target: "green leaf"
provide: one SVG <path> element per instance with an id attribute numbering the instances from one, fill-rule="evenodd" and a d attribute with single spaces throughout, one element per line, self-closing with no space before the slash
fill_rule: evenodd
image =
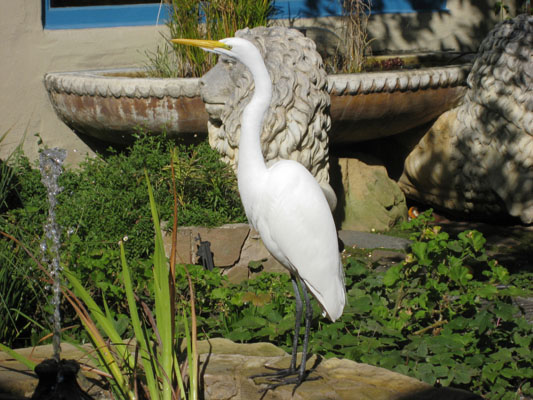
<path id="1" fill-rule="evenodd" d="M 417 258 L 419 263 L 422 265 L 429 265 L 430 261 L 427 256 L 428 244 L 425 242 L 415 242 L 411 244 L 411 249 L 413 253 Z"/>
<path id="2" fill-rule="evenodd" d="M 449 376 L 450 375 L 449 368 L 445 366 L 441 365 L 436 365 L 438 366 L 434 366 L 433 370 L 436 378 L 444 378 Z"/>
<path id="3" fill-rule="evenodd" d="M 517 332 L 514 332 L 512 337 L 515 344 L 519 346 L 527 348 L 531 346 L 531 343 L 533 339 L 533 336 L 530 335 L 524 336 Z"/>
<path id="4" fill-rule="evenodd" d="M 352 300 L 351 305 L 354 309 L 356 313 L 360 314 L 364 314 L 368 312 L 372 309 L 372 301 L 370 297 L 371 296 L 363 296 L 365 297 L 360 297 Z"/>
<path id="5" fill-rule="evenodd" d="M 216 288 L 211 291 L 211 297 L 214 299 L 224 299 L 226 296 L 228 292 L 228 290 L 224 288 L 218 287 L 220 288 Z"/>
<path id="6" fill-rule="evenodd" d="M 417 356 L 425 358 L 428 354 L 428 346 L 426 342 L 421 342 L 417 348 L 416 350 L 416 354 Z"/>
<path id="7" fill-rule="evenodd" d="M 238 327 L 238 328 L 230 332 L 226 337 L 233 341 L 242 342 L 250 340 L 252 338 L 252 334 L 249 329 L 244 328 L 242 327 Z"/>
<path id="8" fill-rule="evenodd" d="M 277 332 L 274 326 L 269 324 L 268 326 L 265 326 L 257 331 L 254 335 L 255 336 L 261 337 L 266 336 L 272 339 L 276 337 L 277 336 Z"/>
<path id="9" fill-rule="evenodd" d="M 356 336 L 349 334 L 343 334 L 337 342 L 338 345 L 343 346 L 352 346 L 357 345 L 361 342 L 360 341 Z"/>
<path id="10" fill-rule="evenodd" d="M 446 248 L 456 253 L 462 253 L 463 251 L 463 247 L 460 241 L 454 240 L 446 243 Z"/>
<path id="11" fill-rule="evenodd" d="M 434 372 L 433 367 L 431 364 L 423 363 L 418 365 L 416 369 L 417 377 L 423 381 L 432 385 L 436 383 L 436 377 Z"/>
<path id="12" fill-rule="evenodd" d="M 488 312 L 485 310 L 483 310 L 476 315 L 473 321 L 475 325 L 478 329 L 479 333 L 482 334 L 490 327 L 493 325 L 492 315 Z"/>
<path id="13" fill-rule="evenodd" d="M 346 271 L 346 274 L 353 277 L 357 277 L 364 276 L 368 275 L 368 270 L 366 266 L 362 263 L 357 261 L 349 262 L 349 266 Z"/>
<path id="14" fill-rule="evenodd" d="M 495 315 L 505 321 L 512 321 L 516 318 L 513 317 L 518 313 L 518 309 L 515 305 L 507 304 L 502 302 L 498 302 L 494 310 L 495 311 Z"/>
<path id="15" fill-rule="evenodd" d="M 490 284 L 486 284 L 478 289 L 477 293 L 480 297 L 488 299 L 492 299 L 494 296 L 498 294 L 498 289 Z"/>
<path id="16" fill-rule="evenodd" d="M 387 270 L 383 278 L 383 282 L 385 285 L 389 287 L 394 285 L 400 278 L 401 274 L 400 273 L 404 265 L 400 264 L 396 264 Z"/>
<path id="17" fill-rule="evenodd" d="M 243 328 L 250 329 L 261 328 L 267 324 L 267 320 L 265 318 L 254 316 L 247 316 L 235 323 L 234 326 L 240 328 L 245 329 Z"/>
<path id="18" fill-rule="evenodd" d="M 463 364 L 457 364 L 453 370 L 452 370 L 454 377 L 454 382 L 461 384 L 467 384 L 471 381 L 472 377 L 476 375 L 476 371 L 474 369 L 467 366 Z"/>

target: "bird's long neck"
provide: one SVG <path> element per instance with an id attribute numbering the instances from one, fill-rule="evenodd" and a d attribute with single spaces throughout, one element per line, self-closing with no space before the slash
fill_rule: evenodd
<path id="1" fill-rule="evenodd" d="M 241 124 L 241 131 L 239 143 L 238 168 L 238 178 L 239 182 L 254 182 L 260 179 L 262 174 L 266 173 L 266 166 L 262 154 L 260 137 L 264 120 L 270 104 L 272 93 L 272 86 L 269 74 L 261 58 L 259 62 L 247 66 L 252 74 L 255 87 L 253 96 L 249 103 L 245 108 L 242 115 Z M 241 184 L 239 183 L 239 188 L 241 191 Z"/>

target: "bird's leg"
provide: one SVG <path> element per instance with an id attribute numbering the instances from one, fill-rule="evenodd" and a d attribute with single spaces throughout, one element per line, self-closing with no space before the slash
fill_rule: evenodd
<path id="1" fill-rule="evenodd" d="M 250 378 L 263 377 L 267 377 L 276 382 L 267 385 L 262 391 L 272 390 L 280 386 L 294 384 L 293 395 L 296 388 L 300 386 L 307 377 L 305 368 L 306 366 L 310 327 L 312 316 L 312 309 L 308 293 L 304 284 L 298 284 L 295 278 L 291 274 L 291 279 L 295 293 L 296 301 L 296 311 L 295 334 L 293 341 L 293 345 L 291 361 L 289 368 L 285 369 L 279 369 L 267 366 L 266 368 L 275 370 L 275 372 L 255 375 Z M 305 311 L 305 331 L 301 364 L 297 369 L 296 364 L 296 360 L 297 350 L 303 305 L 299 291 L 299 286 L 301 286 L 304 297 L 306 310 Z M 308 380 L 315 380 L 321 377 L 316 377 Z M 292 377 L 289 376 L 296 375 Z"/>
<path id="2" fill-rule="evenodd" d="M 313 312 L 312 309 L 309 296 L 305 285 L 302 285 L 302 290 L 304 297 L 306 310 L 305 311 L 305 331 L 303 345 L 302 354 L 302 358 L 298 373 L 299 382 L 295 388 L 301 384 L 305 376 L 305 370 L 307 358 L 308 347 L 310 330 L 310 326 Z"/>
<path id="3" fill-rule="evenodd" d="M 282 369 L 273 367 L 265 366 L 268 369 L 274 370 L 275 372 L 254 375 L 250 378 L 262 377 L 281 378 L 296 374 L 297 367 L 296 366 L 299 335 L 303 310 L 303 304 L 297 279 L 292 273 L 291 276 L 291 282 L 294 290 L 296 306 L 295 319 L 295 324 L 291 357 L 291 360 L 289 368 Z"/>
<path id="4" fill-rule="evenodd" d="M 293 338 L 292 355 L 289 370 L 293 373 L 296 369 L 297 352 L 299 336 L 303 306 L 298 283 L 294 275 L 291 273 L 291 281 L 295 295 L 296 306 L 294 334 Z M 305 287 L 303 287 L 304 294 L 306 294 Z"/>

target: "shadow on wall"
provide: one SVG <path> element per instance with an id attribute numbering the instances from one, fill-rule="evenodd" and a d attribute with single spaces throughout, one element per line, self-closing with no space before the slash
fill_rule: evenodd
<path id="1" fill-rule="evenodd" d="M 436 34 L 434 27 L 435 22 L 439 20 L 443 20 L 450 15 L 450 11 L 444 10 L 428 10 L 428 7 L 421 7 L 421 3 L 432 3 L 429 1 L 407 0 L 415 10 L 420 10 L 419 12 L 408 14 L 394 14 L 389 17 L 396 23 L 392 26 L 399 26 L 401 30 L 392 32 L 389 26 L 385 26 L 385 31 L 378 37 L 374 38 L 376 47 L 386 49 L 391 47 L 392 43 L 397 42 L 398 38 L 393 36 L 400 34 L 402 39 L 408 43 L 415 43 L 421 35 L 429 35 Z M 490 0 L 479 0 L 474 2 L 465 0 L 458 0 L 459 7 L 469 7 L 477 9 L 480 16 L 475 24 L 471 19 L 466 19 L 463 24 L 458 25 L 455 33 L 451 33 L 455 44 L 453 50 L 464 51 L 475 51 L 478 49 L 472 47 L 472 42 L 471 38 L 478 38 L 479 43 L 494 26 L 497 20 L 493 12 L 494 1 Z M 375 1 L 372 2 L 372 10 L 377 13 L 380 9 L 381 0 Z M 449 45 L 441 41 L 439 46 L 441 51 L 450 50 Z M 449 36 L 447 42 L 451 42 Z"/>
<path id="2" fill-rule="evenodd" d="M 372 11 L 373 15 L 386 14 L 390 24 L 381 24 L 379 37 L 372 38 L 374 47 L 378 49 L 394 48 L 394 44 L 401 39 L 407 43 L 415 44 L 422 34 L 426 36 L 435 34 L 435 23 L 450 18 L 450 11 L 446 8 L 451 6 L 450 0 L 372 0 Z M 452 50 L 461 51 L 476 51 L 472 43 L 479 43 L 494 26 L 498 19 L 493 12 L 494 0 L 478 0 L 474 2 L 470 0 L 455 0 L 458 8 L 475 8 L 479 16 L 473 21 L 467 17 L 462 24 L 457 22 L 456 30 L 447 35 L 446 42 L 440 40 L 440 50 L 450 50 L 450 43 L 455 43 Z M 315 17 L 319 15 L 339 15 L 339 7 L 332 6 L 330 0 L 306 0 L 304 11 L 300 10 L 298 17 Z M 397 10 L 412 9 L 403 13 L 398 13 Z M 399 27 L 399 31 L 390 29 L 392 26 Z M 521 0 L 514 0 L 515 5 L 520 4 Z"/>

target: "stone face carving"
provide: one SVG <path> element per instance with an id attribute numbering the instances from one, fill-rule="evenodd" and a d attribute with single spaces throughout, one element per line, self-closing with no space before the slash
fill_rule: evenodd
<path id="1" fill-rule="evenodd" d="M 330 98 L 326 90 L 327 78 L 320 55 L 316 52 L 314 42 L 295 30 L 282 27 L 259 28 L 238 30 L 236 36 L 250 40 L 257 46 L 263 56 L 273 83 L 273 96 L 270 109 L 265 119 L 261 137 L 263 154 L 268 166 L 280 159 L 293 159 L 304 165 L 317 179 L 323 188 L 329 201 L 334 193 L 329 186 L 328 161 L 328 133 L 331 123 L 327 109 L 330 104 Z M 201 79 L 201 92 L 209 117 L 208 129 L 210 145 L 221 153 L 225 161 L 236 167 L 238 160 L 238 147 L 240 135 L 240 121 L 243 110 L 253 94 L 253 84 L 250 73 L 242 64 L 220 57 L 216 66 Z"/>
<path id="2" fill-rule="evenodd" d="M 488 215 L 499 212 L 504 212 L 520 218 L 525 224 L 533 223 L 533 16 L 521 15 L 511 20 L 507 20 L 497 25 L 482 43 L 467 82 L 468 89 L 462 104 L 442 115 L 406 159 L 403 173 L 399 183 L 408 196 L 451 210 Z"/>

